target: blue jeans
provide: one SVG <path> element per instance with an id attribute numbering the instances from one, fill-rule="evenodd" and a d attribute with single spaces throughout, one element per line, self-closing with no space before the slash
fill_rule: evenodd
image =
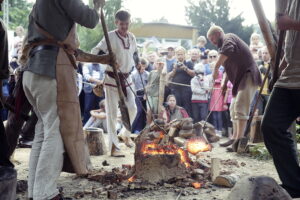
<path id="1" fill-rule="evenodd" d="M 89 119 L 91 115 L 90 116 L 90 111 L 95 109 L 99 109 L 99 102 L 104 99 L 104 97 L 100 97 L 96 96 L 93 92 L 89 93 L 85 93 L 84 106 L 84 115 L 83 124 L 85 124 Z"/>
<path id="2" fill-rule="evenodd" d="M 216 130 L 221 131 L 222 131 L 223 125 L 223 121 L 222 114 L 221 110 L 220 112 L 218 111 L 213 111 L 212 114 L 212 120 L 214 127 L 215 125 Z"/>
<path id="3" fill-rule="evenodd" d="M 144 110 L 145 109 L 146 111 L 146 101 L 142 98 L 144 97 L 137 97 L 135 101 L 136 101 L 137 109 L 137 114 L 132 126 L 132 131 L 134 132 L 143 130 L 146 124 L 146 114 Z"/>
<path id="4" fill-rule="evenodd" d="M 194 123 L 196 123 L 200 121 L 205 120 L 206 116 L 207 118 L 208 110 L 208 103 L 192 103 L 192 111 Z"/>

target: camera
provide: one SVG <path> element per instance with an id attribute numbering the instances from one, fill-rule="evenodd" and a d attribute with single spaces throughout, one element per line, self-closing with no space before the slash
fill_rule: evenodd
<path id="1" fill-rule="evenodd" d="M 181 62 L 177 62 L 176 66 L 179 67 L 181 67 L 185 64 Z"/>
<path id="2" fill-rule="evenodd" d="M 164 102 L 163 105 L 165 108 L 168 108 L 169 106 L 168 102 Z"/>

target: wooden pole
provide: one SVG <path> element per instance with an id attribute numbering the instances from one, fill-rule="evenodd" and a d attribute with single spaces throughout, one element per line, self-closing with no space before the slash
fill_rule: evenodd
<path id="1" fill-rule="evenodd" d="M 166 78 L 166 74 L 163 70 L 160 74 L 159 90 L 159 94 L 158 109 L 158 116 L 160 116 L 161 111 L 162 113 L 162 108 L 164 101 L 165 92 Z"/>
<path id="2" fill-rule="evenodd" d="M 251 0 L 252 2 L 253 7 L 257 17 L 258 21 L 260 27 L 269 52 L 270 53 L 272 65 L 274 66 L 276 50 L 276 41 L 274 41 L 274 40 L 271 29 L 266 17 L 262 6 L 260 0 Z"/>

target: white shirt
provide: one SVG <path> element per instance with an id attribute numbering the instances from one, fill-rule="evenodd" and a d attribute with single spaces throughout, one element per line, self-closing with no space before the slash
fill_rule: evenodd
<path id="1" fill-rule="evenodd" d="M 127 37 L 123 37 L 115 30 L 108 33 L 109 38 L 111 45 L 113 53 L 115 54 L 117 63 L 120 65 L 120 71 L 123 73 L 129 73 L 134 65 L 133 55 L 137 50 L 136 38 L 135 37 L 132 33 L 128 32 Z M 103 38 L 100 42 L 92 51 L 93 54 L 98 54 L 98 53 L 101 49 L 103 52 L 107 52 L 107 47 L 105 38 Z M 111 67 L 107 67 L 105 71 L 112 71 Z"/>

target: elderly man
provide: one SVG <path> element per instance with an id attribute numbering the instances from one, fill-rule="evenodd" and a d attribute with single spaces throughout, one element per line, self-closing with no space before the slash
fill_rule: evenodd
<path id="1" fill-rule="evenodd" d="M 262 124 L 262 130 L 266 146 L 273 158 L 274 163 L 282 183 L 282 187 L 286 189 L 293 198 L 300 198 L 300 169 L 298 159 L 298 154 L 292 134 L 288 129 L 296 118 L 300 116 L 300 59 L 299 55 L 300 43 L 300 0 L 291 0 L 288 14 L 278 18 L 277 22 L 279 30 L 287 30 L 285 42 L 284 57 L 282 64 L 279 68 L 284 69 L 281 74 L 272 91 L 264 116 Z"/>
<path id="2" fill-rule="evenodd" d="M 190 62 L 194 65 L 198 64 L 200 60 L 200 50 L 198 49 L 194 49 L 196 48 L 190 50 L 190 55 L 191 57 L 189 61 Z"/>
<path id="3" fill-rule="evenodd" d="M 168 74 L 169 78 L 171 78 L 173 83 L 170 86 L 171 89 L 176 98 L 177 104 L 182 107 L 185 108 L 189 115 L 191 116 L 191 101 L 192 93 L 190 85 L 191 81 L 191 80 L 195 75 L 195 73 L 193 67 L 194 67 L 192 63 L 185 60 L 186 56 L 186 50 L 184 47 L 180 46 L 178 47 L 177 47 L 175 51 L 177 61 L 178 62 L 173 65 L 173 67 L 172 71 Z"/>
<path id="4" fill-rule="evenodd" d="M 261 96 L 259 99 L 259 102 L 257 106 L 258 112 L 259 110 L 258 114 L 261 115 L 263 114 L 268 101 L 270 95 L 268 86 L 269 84 L 269 79 L 271 78 L 271 74 L 269 74 L 265 85 L 264 86 Z M 265 46 L 261 48 L 262 56 L 262 61 L 260 61 L 259 65 L 259 69 L 261 73 L 262 78 L 263 80 L 265 76 L 270 65 L 270 55 L 266 46 Z M 256 98 L 259 92 L 260 88 L 258 88 L 252 102 L 252 107 L 254 106 Z"/>
<path id="5" fill-rule="evenodd" d="M 247 44 L 244 42 L 236 35 L 231 33 L 225 34 L 222 28 L 218 26 L 213 25 L 207 32 L 207 36 L 212 43 L 219 48 L 219 52 L 220 54 L 215 66 L 213 73 L 213 78 L 217 79 L 218 75 L 218 71 L 221 65 L 224 66 L 227 77 L 233 85 L 232 93 L 234 97 L 230 109 L 234 132 L 233 139 L 224 144 L 228 146 L 232 144 L 232 148 L 228 148 L 229 151 L 237 151 L 237 148 L 239 141 L 243 136 L 249 115 L 251 101 L 259 84 L 261 83 L 261 77 L 257 66 L 254 60 Z M 227 80 L 223 87 L 223 91 L 226 90 Z"/>

